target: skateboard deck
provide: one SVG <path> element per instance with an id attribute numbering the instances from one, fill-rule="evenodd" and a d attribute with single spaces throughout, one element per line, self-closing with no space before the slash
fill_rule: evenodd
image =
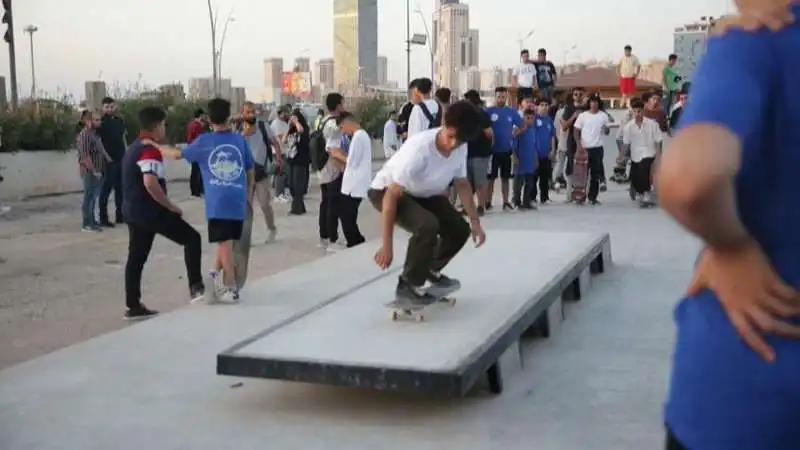
<path id="1" fill-rule="evenodd" d="M 578 151 L 574 158 L 573 171 L 572 178 L 573 176 L 571 200 L 578 204 L 582 204 L 586 202 L 587 194 L 588 162 L 588 153 L 585 151 Z"/>
<path id="2" fill-rule="evenodd" d="M 252 204 L 247 204 L 247 217 L 243 225 L 242 233 L 240 239 L 233 242 L 233 253 L 235 268 L 235 276 L 236 284 L 239 289 L 243 288 L 247 280 L 248 275 L 249 259 L 251 244 L 253 217 L 253 211 Z"/>
<path id="3" fill-rule="evenodd" d="M 455 288 L 443 291 L 433 291 L 429 293 L 437 299 L 429 304 L 413 304 L 407 301 L 399 300 L 395 300 L 386 304 L 391 311 L 391 319 L 395 321 L 408 318 L 419 322 L 424 321 L 424 310 L 430 307 L 443 304 L 452 307 L 456 305 L 456 298 L 448 296 L 461 288 Z"/>

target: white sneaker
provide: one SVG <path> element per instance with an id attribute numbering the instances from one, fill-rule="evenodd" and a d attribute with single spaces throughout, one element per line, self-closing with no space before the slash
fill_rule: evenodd
<path id="1" fill-rule="evenodd" d="M 330 243 L 328 239 L 320 239 L 319 242 L 318 247 L 323 249 L 327 249 L 329 247 Z"/>
<path id="2" fill-rule="evenodd" d="M 239 302 L 239 293 L 233 289 L 227 288 L 222 291 L 219 296 L 219 301 L 223 303 L 229 303 L 233 304 Z"/>
<path id="3" fill-rule="evenodd" d="M 269 230 L 268 235 L 266 241 L 267 244 L 274 242 L 276 239 L 277 233 L 277 229 L 273 229 L 275 230 Z"/>

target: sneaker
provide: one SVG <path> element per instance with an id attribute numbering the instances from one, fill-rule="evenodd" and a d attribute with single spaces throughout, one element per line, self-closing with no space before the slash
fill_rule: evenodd
<path id="1" fill-rule="evenodd" d="M 105 228 L 115 228 L 116 225 L 113 223 L 107 220 L 100 222 L 99 226 Z"/>
<path id="2" fill-rule="evenodd" d="M 451 278 L 441 273 L 435 272 L 431 272 L 427 280 L 431 283 L 431 289 L 439 290 L 443 291 L 448 290 L 450 291 L 459 289 L 461 286 L 460 281 L 454 278 Z M 430 292 L 430 289 L 427 291 Z"/>
<path id="3" fill-rule="evenodd" d="M 99 228 L 96 228 L 92 226 L 84 226 L 81 228 L 81 232 L 92 233 L 97 233 L 101 231 Z"/>
<path id="4" fill-rule="evenodd" d="M 345 243 L 336 241 L 334 242 L 329 242 L 327 246 L 328 247 L 325 247 L 326 252 L 331 253 L 335 253 L 341 250 L 343 250 L 347 248 Z"/>
<path id="5" fill-rule="evenodd" d="M 205 295 L 205 286 L 201 283 L 197 285 L 190 288 L 190 303 L 193 304 L 204 301 Z"/>
<path id="6" fill-rule="evenodd" d="M 553 202 L 549 199 L 544 199 L 546 200 L 542 200 L 539 204 L 541 205 L 545 205 L 550 204 Z"/>
<path id="7" fill-rule="evenodd" d="M 269 244 L 270 243 L 275 242 L 277 235 L 277 229 L 272 229 L 274 230 L 269 230 L 267 238 L 265 242 L 265 243 Z"/>
<path id="8" fill-rule="evenodd" d="M 504 202 L 502 207 L 503 211 L 511 211 L 515 210 L 518 205 L 513 205 L 512 203 L 506 202 Z"/>
<path id="9" fill-rule="evenodd" d="M 436 302 L 436 298 L 426 292 L 429 286 L 413 286 L 401 277 L 398 280 L 398 284 L 395 291 L 396 302 L 407 303 L 413 306 L 425 306 Z"/>
<path id="10" fill-rule="evenodd" d="M 534 211 L 532 210 L 537 210 L 538 208 L 535 203 L 531 202 L 533 203 L 523 204 L 521 205 L 517 208 L 524 211 L 525 210 Z"/>
<path id="11" fill-rule="evenodd" d="M 597 200 L 590 200 L 589 203 L 593 206 L 597 206 L 602 205 L 600 204 L 602 203 Z"/>
<path id="12" fill-rule="evenodd" d="M 599 188 L 600 192 L 606 192 L 608 188 L 607 187 L 607 183 L 605 182 L 601 182 Z"/>
<path id="13" fill-rule="evenodd" d="M 493 205 L 489 202 L 488 201 L 485 205 L 485 210 L 487 211 L 491 211 L 493 209 Z"/>
<path id="14" fill-rule="evenodd" d="M 220 293 L 219 298 L 220 303 L 239 303 L 239 293 L 237 289 L 231 288 L 226 288 Z"/>
<path id="15" fill-rule="evenodd" d="M 478 206 L 477 209 L 477 215 L 481 217 L 485 215 L 485 210 L 483 206 Z"/>
<path id="16" fill-rule="evenodd" d="M 321 239 L 320 239 L 318 244 L 318 248 L 326 249 L 329 247 L 330 243 L 328 239 L 323 239 L 325 238 Z"/>
<path id="17" fill-rule="evenodd" d="M 141 304 L 139 306 L 132 308 L 128 308 L 124 315 L 125 319 L 130 321 L 146 319 L 154 316 L 158 314 L 158 311 L 152 310 Z"/>

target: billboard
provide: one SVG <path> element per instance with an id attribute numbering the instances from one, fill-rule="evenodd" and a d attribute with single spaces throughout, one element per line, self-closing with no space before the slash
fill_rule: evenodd
<path id="1" fill-rule="evenodd" d="M 678 73 L 682 76 L 684 81 L 691 81 L 693 73 L 696 69 L 698 64 L 706 49 L 707 33 L 705 30 L 691 31 L 683 31 L 674 33 L 674 52 L 678 57 Z"/>
<path id="2" fill-rule="evenodd" d="M 301 98 L 310 98 L 312 94 L 311 85 L 311 74 L 308 72 L 292 72 L 283 72 L 281 83 L 281 92 L 284 94 Z"/>

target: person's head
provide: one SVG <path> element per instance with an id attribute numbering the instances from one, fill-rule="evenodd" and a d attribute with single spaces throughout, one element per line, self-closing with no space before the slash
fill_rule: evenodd
<path id="1" fill-rule="evenodd" d="M 255 124 L 257 119 L 257 115 L 256 108 L 254 103 L 250 101 L 246 101 L 243 105 L 241 111 L 241 115 L 244 121 L 250 124 Z"/>
<path id="2" fill-rule="evenodd" d="M 532 113 L 535 109 L 533 98 L 529 96 L 527 96 L 522 98 L 519 104 L 519 108 L 527 113 L 527 112 L 531 112 Z"/>
<path id="3" fill-rule="evenodd" d="M 549 111 L 550 105 L 549 101 L 545 99 L 539 99 L 536 106 L 537 106 L 536 110 L 538 115 L 543 116 L 549 115 Z"/>
<path id="4" fill-rule="evenodd" d="M 99 111 L 91 110 L 87 109 L 82 111 L 81 116 L 81 122 L 84 127 L 93 129 L 99 127 L 101 119 L 101 115 Z"/>
<path id="5" fill-rule="evenodd" d="M 164 139 L 166 132 L 165 128 L 166 112 L 158 106 L 148 106 L 141 109 L 138 114 L 141 132 L 156 141 L 160 141 Z"/>
<path id="6" fill-rule="evenodd" d="M 388 119 L 394 121 L 398 120 L 397 119 L 397 112 L 393 110 L 389 112 Z"/>
<path id="7" fill-rule="evenodd" d="M 649 92 L 642 95 L 642 100 L 646 109 L 655 109 L 659 107 L 661 99 L 661 97 L 658 93 L 654 92 Z"/>
<path id="8" fill-rule="evenodd" d="M 624 48 L 624 52 L 625 56 L 631 56 L 632 52 L 632 48 L 630 45 L 626 45 Z"/>
<path id="9" fill-rule="evenodd" d="M 215 98 L 209 101 L 207 109 L 208 109 L 209 121 L 212 126 L 217 126 L 219 127 L 227 125 L 227 122 L 231 114 L 231 105 L 229 101 L 221 98 Z"/>
<path id="10" fill-rule="evenodd" d="M 103 114 L 108 115 L 113 115 L 116 111 L 116 104 L 114 99 L 110 97 L 104 97 L 102 101 L 102 110 Z"/>
<path id="11" fill-rule="evenodd" d="M 479 108 L 483 106 L 483 102 L 480 95 L 479 91 L 472 89 L 474 90 L 468 90 L 464 95 L 464 99 Z"/>
<path id="12" fill-rule="evenodd" d="M 545 62 L 547 58 L 547 54 L 546 49 L 542 48 L 539 48 L 537 52 L 537 58 L 539 62 Z"/>
<path id="13" fill-rule="evenodd" d="M 594 113 L 598 112 L 600 109 L 601 104 L 601 100 L 599 96 L 595 95 L 588 97 L 588 107 L 590 112 Z"/>
<path id="14" fill-rule="evenodd" d="M 295 120 L 302 126 L 304 130 L 309 131 L 307 120 L 305 116 L 299 108 L 296 108 L 291 112 L 290 119 Z"/>
<path id="15" fill-rule="evenodd" d="M 419 102 L 430 97 L 431 92 L 433 87 L 432 81 L 428 78 L 420 78 L 415 80 L 412 84 L 411 94 L 412 96 L 412 101 Z"/>
<path id="16" fill-rule="evenodd" d="M 580 87 L 577 87 L 572 90 L 572 100 L 575 106 L 579 106 L 583 105 L 585 98 L 585 92 L 584 88 Z"/>
<path id="17" fill-rule="evenodd" d="M 670 54 L 668 58 L 668 63 L 670 66 L 674 66 L 677 63 L 678 57 L 676 54 Z"/>
<path id="18" fill-rule="evenodd" d="M 630 103 L 634 118 L 638 121 L 641 121 L 644 116 L 644 102 L 638 98 L 633 98 Z"/>
<path id="19" fill-rule="evenodd" d="M 520 58 L 523 63 L 526 63 L 530 61 L 530 55 L 529 50 L 525 49 L 522 49 L 520 53 Z"/>
<path id="20" fill-rule="evenodd" d="M 193 113 L 193 118 L 196 120 L 202 120 L 204 115 L 205 115 L 205 111 L 201 108 L 197 108 Z"/>
<path id="21" fill-rule="evenodd" d="M 321 108 L 318 108 L 317 111 L 317 116 L 319 117 L 323 117 L 325 114 L 325 110 Z"/>
<path id="22" fill-rule="evenodd" d="M 279 119 L 284 122 L 288 122 L 291 112 L 291 108 L 288 108 L 284 106 L 279 109 L 277 114 L 278 118 Z"/>
<path id="23" fill-rule="evenodd" d="M 341 93 L 333 92 L 326 95 L 325 100 L 325 104 L 326 108 L 330 114 L 338 114 L 343 111 L 343 107 L 344 99 Z"/>
<path id="24" fill-rule="evenodd" d="M 436 90 L 434 95 L 436 99 L 440 104 L 445 105 L 449 105 L 451 101 L 452 91 L 448 88 L 444 87 Z"/>
<path id="25" fill-rule="evenodd" d="M 337 123 L 342 133 L 346 135 L 352 135 L 361 128 L 359 123 L 356 118 L 353 114 L 347 111 L 342 111 L 337 118 Z"/>
<path id="26" fill-rule="evenodd" d="M 506 88 L 502 86 L 495 87 L 495 105 L 501 107 L 506 106 L 508 98 L 508 92 Z"/>
<path id="27" fill-rule="evenodd" d="M 482 125 L 484 118 L 483 113 L 471 103 L 467 101 L 457 101 L 451 105 L 444 114 L 443 119 L 443 125 L 441 130 L 437 136 L 437 148 L 442 154 L 447 155 L 459 146 L 464 143 L 475 140 L 483 130 Z"/>

